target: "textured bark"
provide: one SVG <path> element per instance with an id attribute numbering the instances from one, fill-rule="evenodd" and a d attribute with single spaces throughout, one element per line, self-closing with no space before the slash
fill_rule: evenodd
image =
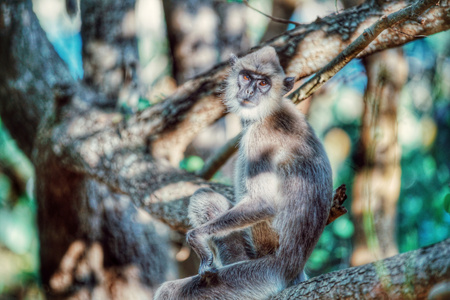
<path id="1" fill-rule="evenodd" d="M 306 99 L 316 91 L 354 58 L 358 57 L 364 49 L 368 47 L 384 32 L 391 30 L 395 30 L 394 26 L 397 24 L 401 24 L 410 21 L 419 22 L 421 15 L 436 4 L 436 0 L 426 0 L 424 1 L 419 1 L 404 8 L 383 16 L 376 22 L 366 29 L 347 47 L 341 52 L 331 61 L 298 89 L 292 93 L 291 98 L 294 103 L 298 103 Z"/>
<path id="2" fill-rule="evenodd" d="M 388 299 L 392 300 L 409 299 L 427 299 L 428 292 L 438 283 L 447 281 L 450 277 L 450 238 L 440 243 L 369 264 L 326 274 L 313 278 L 305 282 L 287 289 L 272 299 L 275 299 L 372 299 Z"/>
<path id="3" fill-rule="evenodd" d="M 407 64 L 400 49 L 392 49 L 369 57 L 364 60 L 368 76 L 368 84 L 366 89 L 360 139 L 355 162 L 357 169 L 353 190 L 352 212 L 355 224 L 354 251 L 351 260 L 352 265 L 359 265 L 371 262 L 377 259 L 388 257 L 398 253 L 395 236 L 396 208 L 400 192 L 401 176 L 400 160 L 401 154 L 397 136 L 397 109 L 402 88 L 408 76 Z"/>

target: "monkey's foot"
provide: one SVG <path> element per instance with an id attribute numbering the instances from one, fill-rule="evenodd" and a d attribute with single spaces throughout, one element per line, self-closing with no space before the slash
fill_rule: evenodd
<path id="1" fill-rule="evenodd" d="M 209 278 L 214 277 L 217 275 L 218 271 L 213 262 L 213 256 L 211 255 L 207 260 L 201 261 L 199 269 L 199 275 L 203 278 Z"/>
<path id="2" fill-rule="evenodd" d="M 213 267 L 210 267 L 210 268 L 202 270 L 199 270 L 199 275 L 203 278 L 209 278 L 216 277 L 218 273 L 218 272 L 217 268 Z"/>

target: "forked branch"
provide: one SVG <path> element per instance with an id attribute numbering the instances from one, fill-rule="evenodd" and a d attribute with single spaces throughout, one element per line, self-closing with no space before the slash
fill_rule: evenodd
<path id="1" fill-rule="evenodd" d="M 366 48 L 371 42 L 377 38 L 380 33 L 398 23 L 408 20 L 412 20 L 417 21 L 418 17 L 438 1 L 434 0 L 427 0 L 423 1 L 418 1 L 414 4 L 400 10 L 389 15 L 381 17 L 380 19 L 364 31 L 361 35 L 330 62 L 305 83 L 292 93 L 290 97 L 295 104 L 296 104 L 308 98 L 354 58 Z"/>

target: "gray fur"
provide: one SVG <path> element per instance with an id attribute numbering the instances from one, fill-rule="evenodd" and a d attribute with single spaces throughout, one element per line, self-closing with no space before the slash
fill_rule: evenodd
<path id="1" fill-rule="evenodd" d="M 199 275 L 166 283 L 158 290 L 155 299 L 267 299 L 294 283 L 298 283 L 306 278 L 303 269 L 326 224 L 331 205 L 332 193 L 331 167 L 323 147 L 304 117 L 289 100 L 282 97 L 288 88 L 292 88 L 292 80 L 286 80 L 275 51 L 272 47 L 265 47 L 240 59 L 234 59 L 232 69 L 227 81 L 226 97 L 225 102 L 229 110 L 239 115 L 245 127 L 240 144 L 235 177 L 236 204 L 232 205 L 222 196 L 210 190 L 197 191 L 191 199 L 189 215 L 195 228 L 188 232 L 187 241 L 199 256 L 201 261 Z M 270 87 L 253 88 L 257 100 L 249 104 L 241 97 L 246 97 L 242 92 L 253 79 L 260 80 L 258 76 L 266 76 L 270 81 Z M 243 70 L 254 76 L 247 80 L 239 77 Z M 226 262 L 217 263 L 225 257 Z"/>

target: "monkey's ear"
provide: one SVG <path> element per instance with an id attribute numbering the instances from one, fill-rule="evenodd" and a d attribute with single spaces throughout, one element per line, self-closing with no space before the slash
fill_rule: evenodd
<path id="1" fill-rule="evenodd" d="M 233 66 L 235 65 L 238 60 L 238 58 L 235 54 L 231 53 L 229 60 L 230 65 Z"/>
<path id="2" fill-rule="evenodd" d="M 284 86 L 284 90 L 286 94 L 288 92 L 293 88 L 295 81 L 295 77 L 286 77 L 283 82 Z"/>

